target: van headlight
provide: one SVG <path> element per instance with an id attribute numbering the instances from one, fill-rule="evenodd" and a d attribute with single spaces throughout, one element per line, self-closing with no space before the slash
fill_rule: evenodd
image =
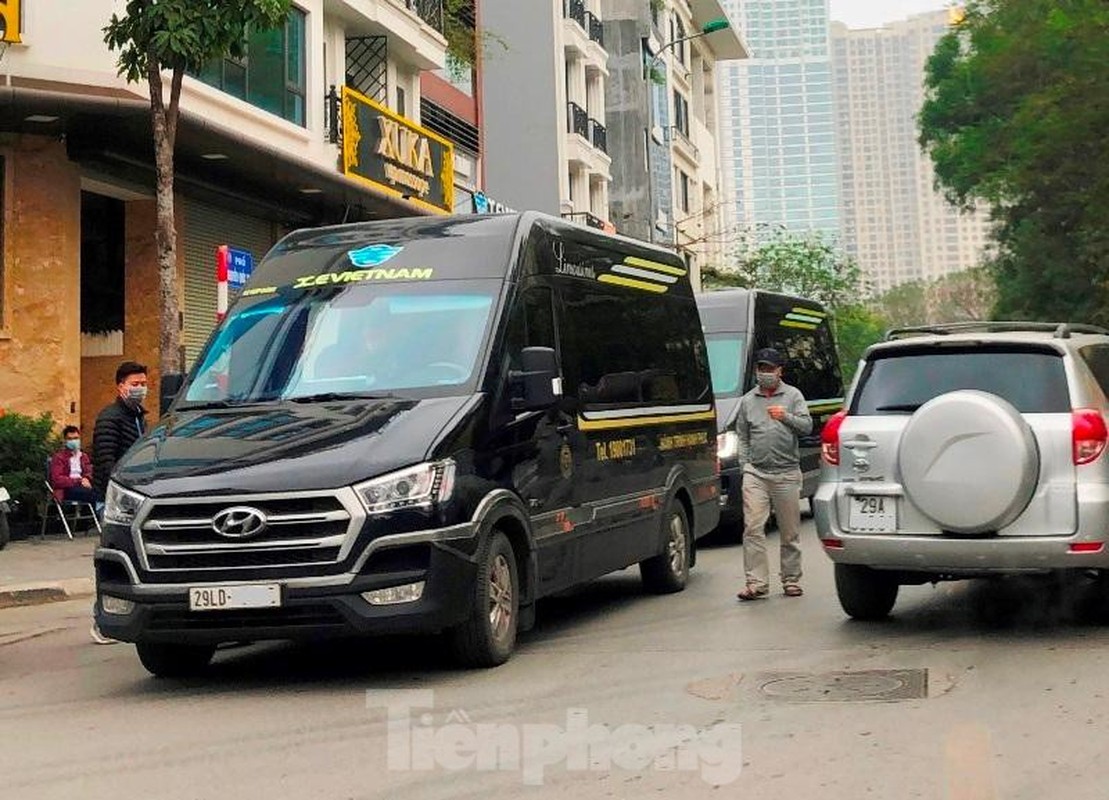
<path id="1" fill-rule="evenodd" d="M 717 439 L 718 457 L 721 461 L 734 459 L 738 456 L 739 446 L 739 438 L 737 432 L 729 430 L 718 435 Z"/>
<path id="2" fill-rule="evenodd" d="M 110 523 L 129 526 L 134 520 L 145 498 L 139 494 L 123 488 L 114 482 L 110 481 L 106 492 L 104 512 L 104 521 Z"/>
<path id="3" fill-rule="evenodd" d="M 446 501 L 452 494 L 455 474 L 455 462 L 448 460 L 422 464 L 366 481 L 353 487 L 369 514 L 373 514 L 411 507 L 427 506 Z"/>

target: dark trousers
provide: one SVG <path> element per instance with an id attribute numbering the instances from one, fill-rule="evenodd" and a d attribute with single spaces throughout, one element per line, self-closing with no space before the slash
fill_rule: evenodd
<path id="1" fill-rule="evenodd" d="M 80 486 L 63 489 L 63 500 L 73 502 L 91 503 L 94 504 L 102 502 L 102 498 L 95 489 Z"/>

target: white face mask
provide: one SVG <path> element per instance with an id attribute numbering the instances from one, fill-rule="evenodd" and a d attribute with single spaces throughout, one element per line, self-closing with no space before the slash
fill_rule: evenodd
<path id="1" fill-rule="evenodd" d="M 133 386 L 128 389 L 128 399 L 140 404 L 146 397 L 149 390 L 144 386 Z"/>

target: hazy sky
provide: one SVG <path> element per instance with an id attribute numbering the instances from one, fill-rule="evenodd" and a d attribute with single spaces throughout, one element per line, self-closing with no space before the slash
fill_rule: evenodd
<path id="1" fill-rule="evenodd" d="M 903 19 L 914 14 L 943 8 L 948 5 L 947 0 L 830 0 L 830 15 L 832 20 L 842 22 L 853 28 L 878 27 L 885 23 Z"/>

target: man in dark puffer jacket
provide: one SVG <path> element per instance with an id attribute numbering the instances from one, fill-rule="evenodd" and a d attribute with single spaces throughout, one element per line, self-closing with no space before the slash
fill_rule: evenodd
<path id="1" fill-rule="evenodd" d="M 102 409 L 96 420 L 93 438 L 93 486 L 101 497 L 105 497 L 109 480 L 117 462 L 145 431 L 145 410 L 142 403 L 147 393 L 147 370 L 144 365 L 131 361 L 121 363 L 116 372 L 117 396 L 114 402 Z M 117 641 L 102 635 L 94 621 L 90 634 L 93 640 L 98 644 L 113 644 Z"/>
<path id="2" fill-rule="evenodd" d="M 116 464 L 136 440 L 145 432 L 146 426 L 145 418 L 146 412 L 142 405 L 147 393 L 147 371 L 145 366 L 131 361 L 121 363 L 116 372 L 117 396 L 113 403 L 102 409 L 96 420 L 93 438 L 94 489 L 104 498 L 110 476 Z"/>

